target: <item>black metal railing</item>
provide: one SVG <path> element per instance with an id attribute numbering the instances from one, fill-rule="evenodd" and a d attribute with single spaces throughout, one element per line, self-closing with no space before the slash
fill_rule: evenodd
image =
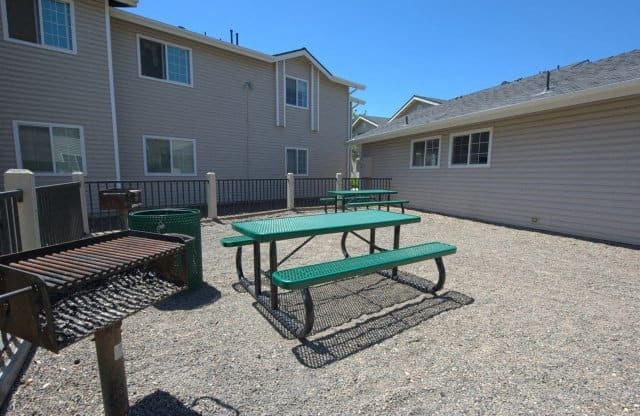
<path id="1" fill-rule="evenodd" d="M 320 205 L 320 198 L 328 196 L 328 191 L 336 189 L 336 178 L 295 178 L 294 184 L 295 192 L 295 207 L 314 207 Z"/>
<path id="2" fill-rule="evenodd" d="M 343 178 L 343 185 L 342 189 L 347 190 L 354 188 L 363 189 L 391 189 L 391 182 L 392 178 L 380 178 L 364 177 L 362 178 Z"/>
<path id="3" fill-rule="evenodd" d="M 8 254 L 20 251 L 22 250 L 22 246 L 20 234 L 20 228 L 18 218 L 18 212 L 17 203 L 22 201 L 23 190 L 13 190 L 15 191 L 0 192 L 0 255 Z"/>
<path id="4" fill-rule="evenodd" d="M 41 245 L 45 246 L 62 243 L 81 238 L 84 236 L 83 219 L 79 182 L 72 182 L 60 184 L 36 187 L 36 192 L 40 233 Z"/>
<path id="5" fill-rule="evenodd" d="M 221 179 L 217 181 L 217 193 L 218 215 L 222 216 L 227 215 L 282 209 L 286 208 L 287 190 L 287 179 Z"/>
<path id="6" fill-rule="evenodd" d="M 196 179 L 194 180 L 154 180 L 132 181 L 89 181 L 85 182 L 90 231 L 95 232 L 113 230 L 122 228 L 118 214 L 116 210 L 101 210 L 99 202 L 99 192 L 102 190 L 118 188 L 127 189 L 141 189 L 142 209 L 170 208 L 195 208 L 200 210 L 203 216 L 207 216 L 207 180 Z"/>

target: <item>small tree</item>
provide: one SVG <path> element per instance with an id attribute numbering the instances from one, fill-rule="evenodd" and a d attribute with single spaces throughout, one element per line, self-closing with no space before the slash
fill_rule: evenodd
<path id="1" fill-rule="evenodd" d="M 355 144 L 351 144 L 351 159 L 352 165 L 354 172 L 357 165 L 357 161 L 360 157 L 361 153 L 361 149 L 360 145 Z M 367 115 L 366 114 L 366 110 L 361 112 L 359 112 L 355 109 L 353 109 L 352 114 L 352 122 L 356 120 L 358 117 Z"/>

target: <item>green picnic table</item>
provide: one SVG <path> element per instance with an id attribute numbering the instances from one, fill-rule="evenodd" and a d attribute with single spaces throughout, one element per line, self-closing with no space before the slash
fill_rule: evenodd
<path id="1" fill-rule="evenodd" d="M 438 266 L 439 276 L 438 283 L 427 292 L 434 293 L 444 285 L 444 268 L 440 257 L 455 252 L 455 247 L 441 243 L 429 243 L 403 248 L 399 247 L 401 225 L 421 222 L 419 216 L 377 210 L 365 210 L 327 214 L 322 214 L 275 218 L 262 220 L 234 222 L 231 227 L 243 235 L 222 238 L 222 244 L 227 247 L 237 247 L 236 264 L 238 278 L 247 291 L 275 318 L 300 339 L 308 334 L 313 327 L 314 313 L 309 287 L 315 285 L 362 274 L 368 274 L 381 270 L 391 270 L 389 277 L 399 281 L 397 266 L 427 259 L 435 259 Z M 318 235 L 342 233 L 341 246 L 345 259 L 280 271 L 278 267 Z M 305 313 L 304 321 L 301 326 L 293 322 L 292 317 L 280 309 L 278 303 L 278 287 L 301 290 Z M 369 244 L 369 255 L 351 257 L 346 248 L 346 238 L 351 233 Z M 242 268 L 241 249 L 243 245 L 253 245 L 254 274 L 253 283 L 244 275 Z M 375 244 L 376 230 L 382 227 L 394 227 L 393 249 L 387 250 Z M 307 237 L 304 241 L 280 260 L 278 259 L 277 241 Z M 261 243 L 269 243 L 269 270 L 265 273 L 261 268 Z M 263 275 L 269 279 L 270 285 L 268 296 L 262 292 L 261 279 Z M 369 229 L 369 239 L 364 238 L 355 232 Z M 415 287 L 414 283 L 400 281 Z"/>
<path id="2" fill-rule="evenodd" d="M 392 190 L 378 189 L 364 189 L 362 190 L 338 190 L 328 191 L 327 193 L 331 195 L 335 196 L 335 212 L 337 212 L 338 204 L 338 200 L 341 199 L 341 206 L 343 213 L 345 210 L 345 202 L 347 198 L 354 197 L 377 197 L 379 200 L 382 196 L 386 196 L 388 200 L 391 194 L 397 194 L 397 191 Z"/>

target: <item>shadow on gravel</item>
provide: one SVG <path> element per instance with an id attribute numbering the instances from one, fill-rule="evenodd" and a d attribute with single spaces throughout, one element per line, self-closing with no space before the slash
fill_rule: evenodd
<path id="1" fill-rule="evenodd" d="M 421 296 L 421 292 L 407 285 L 401 284 L 377 274 L 372 274 L 343 280 L 311 288 L 311 295 L 313 299 L 315 320 L 311 335 L 339 326 L 364 315 L 372 314 L 392 306 L 403 303 Z M 292 322 L 302 323 L 304 315 L 304 307 L 300 292 L 280 290 L 278 296 L 280 310 L 286 313 Z M 296 339 L 279 321 L 275 319 L 263 305 L 254 302 L 254 306 L 285 339 Z M 263 278 L 263 293 L 269 294 L 269 282 Z M 421 279 L 428 286 L 433 284 L 427 280 Z"/>
<path id="2" fill-rule="evenodd" d="M 405 305 L 380 316 L 373 317 L 352 327 L 347 328 L 314 340 L 303 340 L 301 344 L 293 348 L 292 350 L 297 359 L 304 365 L 311 368 L 321 368 L 368 348 L 432 318 L 442 313 L 474 303 L 474 299 L 458 292 L 451 291 L 444 293 L 438 297 L 425 298 L 418 302 Z"/>
<path id="3" fill-rule="evenodd" d="M 166 311 L 179 310 L 193 310 L 213 303 L 221 298 L 221 293 L 219 290 L 205 282 L 198 289 L 192 290 L 187 289 L 187 290 L 180 292 L 154 305 L 157 309 Z"/>
<path id="4" fill-rule="evenodd" d="M 190 407 L 186 405 L 176 398 L 167 392 L 160 390 L 156 391 L 140 400 L 130 407 L 128 416 L 200 416 L 204 413 L 192 409 L 197 406 L 200 407 L 205 402 L 214 406 L 205 406 L 206 414 L 210 414 L 209 411 L 217 413 L 222 409 L 222 414 L 240 415 L 238 410 L 216 398 L 210 397 L 202 397 L 194 400 Z"/>

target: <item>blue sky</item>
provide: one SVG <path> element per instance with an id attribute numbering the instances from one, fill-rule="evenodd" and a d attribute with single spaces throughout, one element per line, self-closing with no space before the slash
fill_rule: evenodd
<path id="1" fill-rule="evenodd" d="M 419 1 L 401 0 L 372 2 L 352 1 L 292 2 L 278 1 L 142 0 L 132 12 L 224 40 L 229 40 L 229 28 L 239 33 L 240 45 L 270 54 L 306 47 L 335 75 L 367 85 L 367 89 L 353 94 L 368 102 L 357 109 L 370 115 L 391 116 L 414 94 L 442 98 L 451 98 L 496 85 L 505 80 L 511 80 L 586 59 L 596 60 L 640 47 L 640 0 L 581 1 L 543 0 L 519 1 Z"/>

